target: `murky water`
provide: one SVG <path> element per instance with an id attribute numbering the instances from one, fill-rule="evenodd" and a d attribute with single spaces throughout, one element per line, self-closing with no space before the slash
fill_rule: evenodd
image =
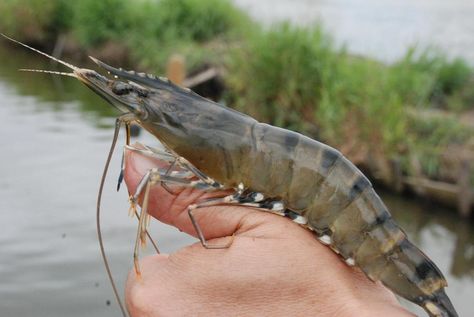
<path id="1" fill-rule="evenodd" d="M 0 43 L 0 197 L 0 316 L 114 316 L 118 314 L 99 254 L 95 230 L 95 201 L 100 175 L 111 137 L 114 118 L 109 106 L 78 82 L 69 78 L 60 79 L 47 75 L 20 73 L 17 68 L 53 68 L 50 64 L 28 52 L 7 49 Z M 449 293 L 462 316 L 472 315 L 474 311 L 471 302 L 474 285 L 474 227 L 454 216 L 454 211 L 430 208 L 389 195 L 384 195 L 385 200 L 410 235 L 438 264 L 450 282 Z M 125 192 L 116 193 L 114 189 L 119 166 L 118 154 L 112 165 L 110 181 L 106 185 L 103 222 L 106 245 L 119 285 L 123 284 L 132 261 L 132 251 L 136 225 L 127 215 L 127 198 Z M 162 246 L 163 252 L 168 252 L 195 240 L 167 226 L 154 223 L 151 230 Z M 153 144 L 152 138 L 144 134 L 140 138 L 142 142 Z"/>
<path id="2" fill-rule="evenodd" d="M 16 70 L 23 67 L 51 69 L 52 65 L 23 50 L 8 51 L 0 44 L 0 187 L 0 316 L 117 316 L 119 312 L 113 298 L 100 257 L 95 230 L 95 201 L 101 172 L 112 135 L 114 119 L 112 108 L 79 83 L 70 78 L 59 79 L 46 75 L 21 73 Z M 127 216 L 127 197 L 124 191 L 116 193 L 114 189 L 120 164 L 118 154 L 114 161 L 104 198 L 103 232 L 109 256 L 118 282 L 122 287 L 131 265 L 136 222 Z M 176 229 L 155 223 L 152 230 L 158 241 L 163 241 L 162 250 L 167 252 L 195 240 L 178 233 Z M 143 136 L 142 141 L 152 143 Z"/>
<path id="3" fill-rule="evenodd" d="M 276 21 L 289 20 L 298 25 L 310 25 L 322 20 L 324 26 L 335 38 L 338 43 L 346 43 L 350 52 L 367 56 L 371 56 L 383 61 L 393 61 L 404 55 L 408 47 L 417 44 L 421 47 L 432 46 L 438 47 L 452 57 L 460 55 L 474 65 L 474 43 L 472 34 L 474 34 L 474 1 L 466 0 L 309 0 L 234 0 L 232 1 L 248 11 L 258 20 L 268 25 Z"/>

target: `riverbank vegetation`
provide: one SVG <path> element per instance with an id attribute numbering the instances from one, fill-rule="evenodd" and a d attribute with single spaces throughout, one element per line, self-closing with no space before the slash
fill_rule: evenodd
<path id="1" fill-rule="evenodd" d="M 238 43 L 256 25 L 249 17 L 226 0 L 138 0 L 134 1 L 120 0 L 106 0 L 102 1 L 88 0 L 75 1 L 61 0 L 8 0 L 0 2 L 0 11 L 5 18 L 0 21 L 0 27 L 3 32 L 22 41 L 47 47 L 53 45 L 60 35 L 66 34 L 69 42 L 75 49 L 97 51 L 112 46 L 121 52 L 126 50 L 133 63 L 145 69 L 152 69 L 156 72 L 162 72 L 170 54 L 178 52 L 186 56 L 188 66 L 192 68 L 201 64 L 222 62 L 222 53 L 228 50 L 227 44 L 233 41 Z"/>
<path id="2" fill-rule="evenodd" d="M 188 69 L 192 70 L 206 65 L 214 65 L 225 70 L 224 75 L 227 103 L 263 121 L 303 132 L 339 148 L 352 159 L 382 174 L 387 173 L 388 162 L 398 159 L 405 174 L 421 173 L 435 179 L 454 177 L 444 176 L 453 156 L 474 155 L 474 123 L 461 123 L 460 117 L 470 114 L 474 119 L 474 75 L 472 67 L 461 59 L 450 59 L 434 48 L 412 48 L 398 61 L 389 65 L 368 58 L 350 55 L 344 47 L 336 44 L 320 25 L 303 28 L 284 23 L 265 29 L 227 0 L 106 0 L 102 1 L 90 0 L 75 1 L 61 0 L 5 0 L 0 3 L 0 30 L 22 41 L 51 48 L 60 36 L 66 36 L 73 47 L 84 52 L 100 52 L 101 48 L 113 47 L 112 52 L 124 52 L 134 67 L 156 73 L 163 73 L 170 54 L 177 53 L 185 56 Z M 452 153 L 453 147 L 463 152 Z"/>
<path id="3" fill-rule="evenodd" d="M 233 102 L 239 109 L 264 121 L 318 136 L 358 160 L 366 162 L 371 159 L 382 160 L 375 165 L 387 165 L 385 161 L 395 158 L 401 159 L 404 169 L 408 174 L 414 159 L 420 162 L 422 172 L 435 179 L 440 173 L 442 156 L 449 145 L 467 144 L 474 134 L 473 126 L 463 126 L 455 118 L 457 113 L 474 109 L 473 71 L 463 59 L 450 60 L 441 52 L 431 49 L 422 50 L 410 49 L 402 59 L 394 64 L 388 65 L 366 58 L 351 56 L 341 47 L 337 47 L 321 26 L 303 29 L 284 24 L 249 38 L 246 47 L 238 52 L 230 65 L 228 80 Z"/>

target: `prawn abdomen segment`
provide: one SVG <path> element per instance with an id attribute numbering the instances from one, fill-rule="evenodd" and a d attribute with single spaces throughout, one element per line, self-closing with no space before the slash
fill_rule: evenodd
<path id="1" fill-rule="evenodd" d="M 332 169 L 334 164 L 341 155 L 338 151 L 324 144 L 311 139 L 304 136 L 300 136 L 298 145 L 295 150 L 294 156 L 297 163 L 293 165 L 291 182 L 289 183 L 288 198 L 288 204 L 290 209 L 303 212 L 307 215 L 313 201 L 320 191 L 322 185 L 326 180 Z"/>
<path id="2" fill-rule="evenodd" d="M 332 164 L 328 173 L 324 180 L 320 185 L 318 191 L 311 202 L 308 206 L 307 215 L 309 223 L 313 226 L 316 231 L 322 232 L 326 232 L 334 221 L 340 216 L 342 211 L 363 193 L 367 189 L 372 187 L 370 182 L 351 162 L 340 154 Z"/>
<path id="3" fill-rule="evenodd" d="M 250 186 L 251 191 L 263 192 L 269 197 L 279 198 L 283 200 L 287 200 L 288 186 L 292 178 L 292 169 L 295 161 L 294 156 L 294 151 L 298 144 L 299 140 L 299 134 L 265 124 L 258 123 L 253 126 L 251 143 L 253 148 L 250 154 L 242 162 L 244 179 L 243 183 Z"/>
<path id="4" fill-rule="evenodd" d="M 242 163 L 244 172 L 244 184 L 249 184 L 254 191 L 263 192 L 268 196 L 281 198 L 292 211 L 303 212 L 311 203 L 319 190 L 319 186 L 323 183 L 329 174 L 335 162 L 341 155 L 338 151 L 324 144 L 311 139 L 298 133 L 261 123 L 256 123 L 252 130 L 253 150 Z"/>
<path id="5" fill-rule="evenodd" d="M 372 187 L 367 187 L 362 193 L 343 209 L 339 213 L 335 220 L 329 226 L 329 232 L 331 233 L 333 242 L 336 246 L 341 255 L 345 258 L 354 258 L 356 252 L 364 241 L 368 232 L 378 225 L 390 220 L 391 216 L 386 207 L 375 192 Z"/>

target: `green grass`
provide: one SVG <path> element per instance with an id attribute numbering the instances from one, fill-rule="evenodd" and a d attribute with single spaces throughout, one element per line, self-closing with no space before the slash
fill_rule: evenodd
<path id="1" fill-rule="evenodd" d="M 248 17 L 239 10 L 228 0 L 162 0 L 158 2 L 152 16 L 148 13 L 146 18 L 154 34 L 157 39 L 166 39 L 170 37 L 184 39 L 199 42 L 204 42 L 212 40 L 218 37 L 226 36 L 232 33 L 243 30 L 246 24 L 250 22 Z"/>
<path id="2" fill-rule="evenodd" d="M 229 0 L 222 0 L 137 0 L 133 2 L 125 0 L 106 0 L 102 1 L 82 0 L 70 5 L 75 7 L 72 28 L 78 35 L 80 40 L 87 45 L 96 45 L 107 40 L 115 40 L 128 41 L 127 36 L 138 36 L 142 42 L 151 41 L 166 42 L 171 41 L 192 42 L 203 43 L 219 37 L 225 37 L 243 30 L 250 20 L 245 14 L 233 6 Z"/>
<path id="3" fill-rule="evenodd" d="M 96 46 L 109 40 L 116 41 L 124 41 L 131 24 L 131 17 L 128 10 L 131 5 L 130 1 L 122 0 L 103 0 L 99 1 L 93 0 L 83 0 L 70 2 L 74 12 L 71 25 L 72 32 L 76 36 L 80 43 L 86 47 Z"/>
<path id="4" fill-rule="evenodd" d="M 132 29 L 137 31 L 131 32 L 126 42 L 132 54 L 142 67 L 162 71 L 167 60 L 172 53 L 182 54 L 186 59 L 187 65 L 191 70 L 204 64 L 222 64 L 230 42 L 235 43 L 241 41 L 245 33 L 252 29 L 258 29 L 257 25 L 244 13 L 232 5 L 229 0 L 164 0 L 158 1 L 142 0 L 141 6 L 136 6 L 131 12 L 133 19 Z"/>
<path id="5" fill-rule="evenodd" d="M 52 22 L 55 18 L 56 1 L 32 0 L 2 0 L 0 3 L 0 12 L 2 12 L 0 23 L 0 31 L 23 41 L 34 42 L 39 43 L 50 39 L 48 31 Z"/>
<path id="6" fill-rule="evenodd" d="M 464 145 L 468 143 L 470 139 L 473 140 L 474 133 L 474 129 L 460 125 L 458 121 L 451 116 L 445 117 L 422 118 L 410 116 L 408 125 L 407 134 L 412 136 L 412 145 L 410 149 L 410 153 L 418 158 L 421 164 L 422 170 L 425 174 L 433 178 L 437 178 L 440 173 L 440 157 L 446 153 L 448 145 Z"/>
<path id="7" fill-rule="evenodd" d="M 3 14 L 0 23 L 0 29 L 11 36 L 29 43 L 45 43 L 52 47 L 58 35 L 63 32 L 77 41 L 85 49 L 99 47 L 107 42 L 118 43 L 126 48 L 139 65 L 145 68 L 163 71 L 165 63 L 172 53 L 181 53 L 185 56 L 191 68 L 207 63 L 220 62 L 228 42 L 239 42 L 245 34 L 259 28 L 247 15 L 233 5 L 230 0 L 105 0 L 101 1 L 89 0 L 74 1 L 62 0 L 5 0 L 0 3 L 0 10 Z"/>
<path id="8" fill-rule="evenodd" d="M 472 70 L 465 61 L 459 58 L 451 60 L 446 57 L 443 53 L 433 48 L 422 50 L 411 48 L 401 60 L 390 67 L 393 78 L 393 89 L 399 91 L 404 98 L 405 102 L 413 106 L 447 108 L 447 99 L 465 89 L 469 80 L 473 75 Z M 467 101 L 464 108 L 468 108 L 470 105 Z"/>
<path id="9" fill-rule="evenodd" d="M 235 50 L 229 69 L 228 81 L 233 100 L 238 108 L 266 122 L 303 131 L 316 122 L 328 119 L 332 122 L 338 122 L 343 116 L 342 107 L 332 106 L 325 104 L 328 100 L 327 94 L 333 95 L 338 88 L 333 84 L 340 71 L 338 62 L 345 58 L 345 54 L 334 49 L 332 40 L 318 26 L 310 30 L 305 30 L 293 27 L 288 24 L 282 24 L 266 32 L 257 33 L 250 37 L 246 45 Z M 317 118 L 318 111 L 323 114 L 323 118 Z"/>

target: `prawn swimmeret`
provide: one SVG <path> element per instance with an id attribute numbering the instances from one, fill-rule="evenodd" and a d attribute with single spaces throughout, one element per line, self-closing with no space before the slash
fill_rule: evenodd
<path id="1" fill-rule="evenodd" d="M 394 220 L 366 177 L 347 159 L 335 149 L 298 133 L 259 122 L 251 117 L 206 99 L 163 78 L 114 68 L 94 58 L 92 60 L 115 77 L 110 79 L 92 70 L 78 68 L 5 36 L 4 37 L 46 56 L 71 69 L 72 73 L 50 72 L 77 78 L 123 113 L 118 119 L 112 149 L 116 142 L 119 128 L 135 122 L 152 134 L 165 146 L 166 150 L 143 149 L 142 152 L 168 162 L 171 167 L 166 169 L 152 169 L 144 176 L 131 200 L 132 210 L 139 195 L 144 193 L 144 203 L 140 214 L 135 255 L 135 269 L 139 273 L 137 255 L 139 242 L 146 240 L 147 203 L 150 187 L 156 184 L 192 187 L 207 191 L 219 189 L 235 189 L 231 195 L 189 206 L 188 213 L 202 245 L 207 248 L 224 247 L 208 245 L 200 228 L 193 215 L 194 209 L 215 204 L 237 204 L 268 211 L 285 216 L 314 232 L 318 239 L 340 255 L 348 265 L 356 265 L 373 281 L 380 281 L 396 294 L 423 307 L 430 316 L 445 317 L 458 316 L 444 290 L 447 283 L 441 272 L 427 256 L 410 242 Z"/>

